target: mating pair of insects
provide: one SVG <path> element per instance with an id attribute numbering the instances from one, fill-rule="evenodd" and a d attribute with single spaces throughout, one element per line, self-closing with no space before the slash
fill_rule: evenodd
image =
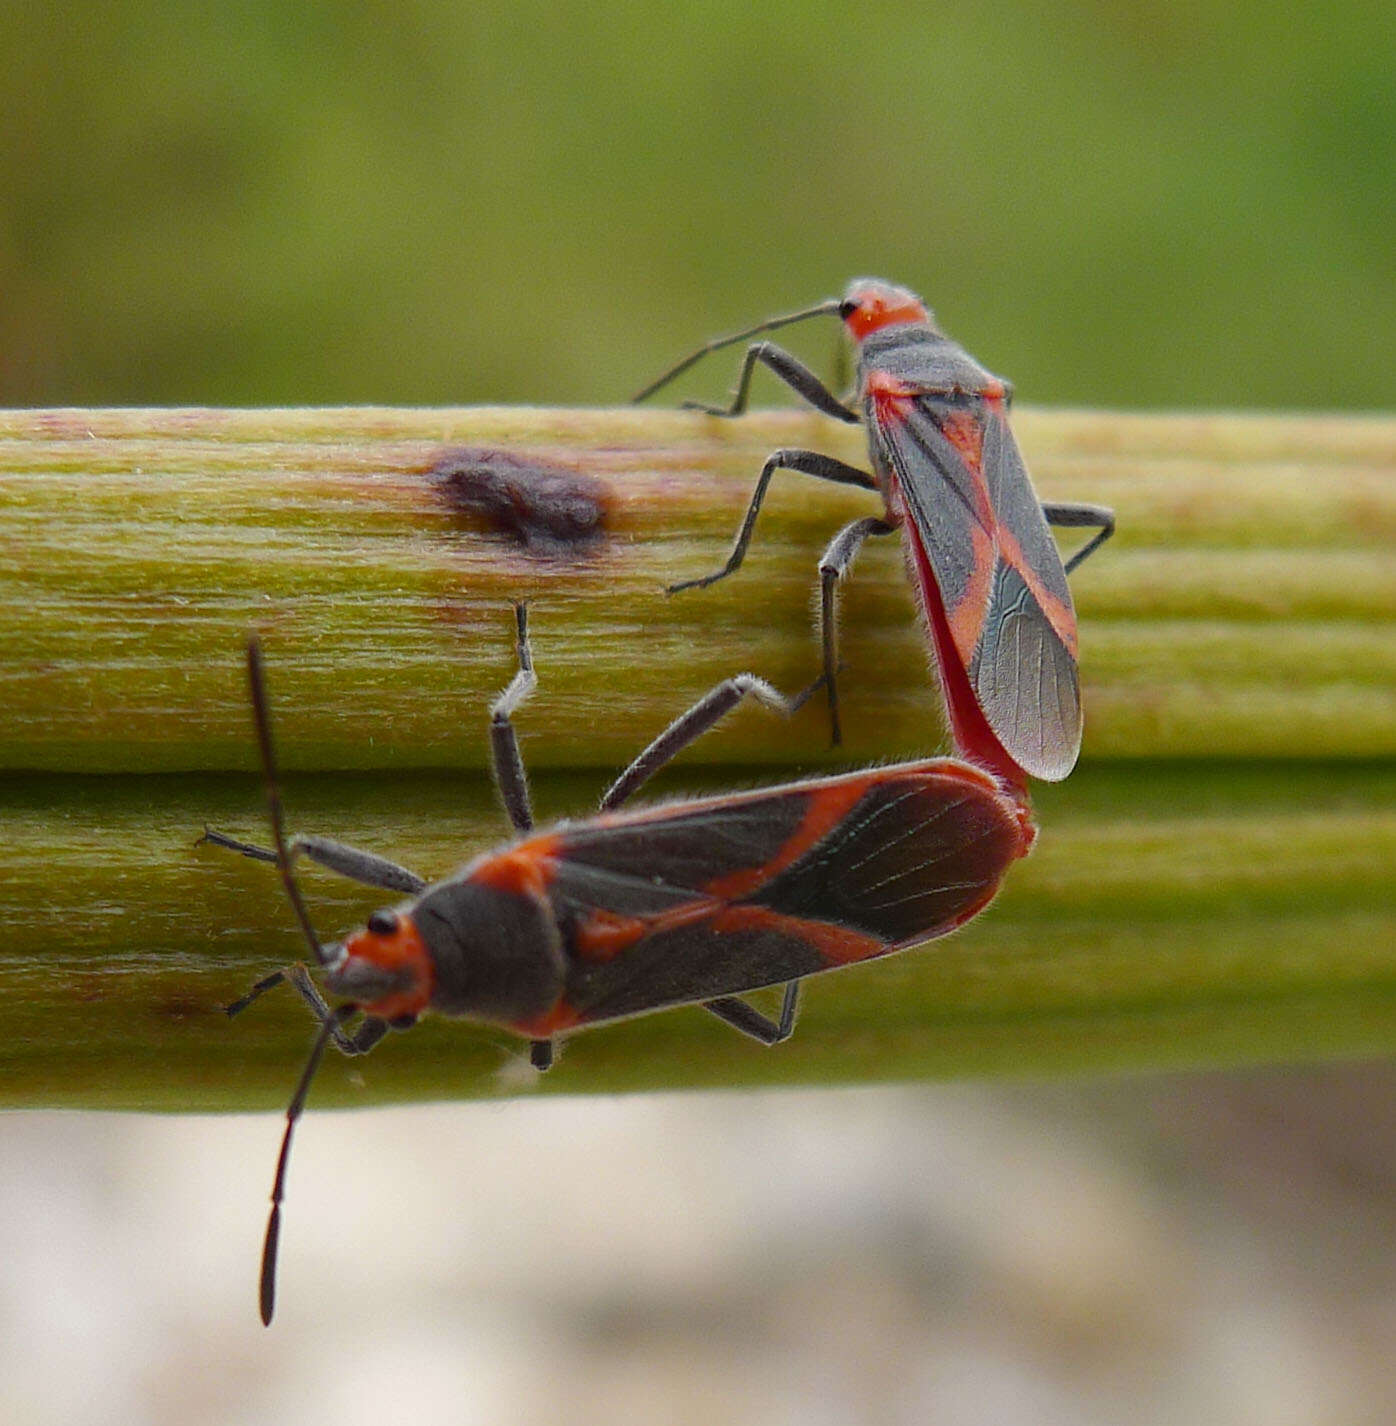
<path id="1" fill-rule="evenodd" d="M 1075 621 L 1066 574 L 1113 532 L 1113 513 L 1099 506 L 1038 503 L 1006 420 L 1011 389 L 939 332 L 919 298 L 884 281 L 856 280 L 839 299 L 709 342 L 642 391 L 642 401 L 709 353 L 812 315 L 838 314 L 858 348 L 858 405 L 848 406 L 784 350 L 764 339 L 748 347 L 732 404 L 709 415 L 741 415 L 756 364 L 765 364 L 819 411 L 867 427 L 871 474 L 815 451 L 779 450 L 766 460 L 728 562 L 719 571 L 670 591 L 712 583 L 740 566 L 771 476 L 784 468 L 880 493 L 885 510 L 839 530 L 820 563 L 823 676 L 796 700 L 748 674 L 726 680 L 661 732 L 604 794 L 597 816 L 536 834 L 512 715 L 536 687 L 525 606 L 516 609 L 518 671 L 490 713 L 494 777 L 518 840 L 433 886 L 400 864 L 322 836 L 285 836 L 260 649 L 249 645 L 249 678 L 275 848 L 266 850 L 211 831 L 206 840 L 276 865 L 305 940 L 338 1007 L 331 1008 L 302 965 L 270 974 L 228 1009 L 235 1014 L 272 987 L 288 981 L 308 1003 L 321 1027 L 291 1101 L 276 1171 L 261 1274 L 261 1318 L 272 1320 L 280 1211 L 292 1133 L 327 1045 L 358 1055 L 429 1010 L 501 1026 L 527 1039 L 538 1070 L 552 1064 L 554 1037 L 608 1021 L 678 1005 L 697 1005 L 768 1046 L 792 1034 L 803 977 L 913 946 L 953 930 L 982 910 L 1035 837 L 1025 778 L 1065 778 L 1078 758 L 1081 724 Z M 746 697 L 789 712 L 823 684 L 839 741 L 834 589 L 869 536 L 904 530 L 907 560 L 938 667 L 952 737 L 966 760 L 939 758 L 633 811 L 618 810 L 642 784 Z M 364 928 L 329 946 L 318 939 L 293 872 L 300 854 L 356 881 L 412 898 L 406 907 L 374 911 Z M 1097 534 L 1063 566 L 1048 524 L 1094 528 Z M 786 987 L 778 1019 L 765 1017 L 739 996 L 773 984 Z"/>

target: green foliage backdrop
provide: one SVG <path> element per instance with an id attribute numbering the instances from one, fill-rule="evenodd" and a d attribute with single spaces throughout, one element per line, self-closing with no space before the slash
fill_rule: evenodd
<path id="1" fill-rule="evenodd" d="M 831 5 L 792 0 L 650 7 L 579 0 L 200 6 L 133 0 L 105 8 L 0 4 L 0 404 L 617 401 L 697 338 L 822 296 L 865 269 L 917 287 L 953 333 L 1035 403 L 1352 409 L 1392 405 L 1396 292 L 1390 206 L 1396 187 L 1396 8 L 1358 0 L 1322 5 L 1075 0 L 983 6 Z"/>

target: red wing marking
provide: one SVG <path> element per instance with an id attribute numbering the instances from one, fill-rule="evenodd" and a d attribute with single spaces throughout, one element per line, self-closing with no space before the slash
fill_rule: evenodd
<path id="1" fill-rule="evenodd" d="M 577 955 L 589 961 L 607 961 L 629 949 L 644 938 L 710 919 L 715 929 L 755 923 L 777 914 L 763 909 L 729 905 L 748 898 L 815 847 L 845 819 L 871 787 L 885 780 L 904 777 L 907 769 L 895 766 L 858 776 L 835 779 L 802 792 L 808 805 L 799 825 L 767 862 L 713 879 L 694 899 L 653 915 L 631 916 L 596 907 L 574 925 L 573 936 Z M 861 958 L 871 952 L 865 948 L 854 953 L 852 946 L 872 945 L 871 939 L 810 922 L 785 919 L 790 926 L 800 925 L 802 938 L 813 942 L 817 935 L 830 937 L 828 954 L 834 963 Z M 951 763 L 935 765 L 935 770 L 981 785 L 988 780 L 980 770 Z"/>
<path id="2" fill-rule="evenodd" d="M 595 909 L 582 921 L 577 924 L 574 931 L 574 944 L 579 955 L 590 961 L 607 961 L 623 951 L 647 934 L 648 925 L 644 918 L 625 916 L 602 909 Z"/>
<path id="3" fill-rule="evenodd" d="M 543 897 L 552 878 L 552 864 L 558 859 L 561 840 L 557 835 L 544 835 L 511 847 L 477 864 L 471 872 L 470 879 L 504 893 L 536 897 Z"/>
<path id="4" fill-rule="evenodd" d="M 947 607 L 947 618 L 962 659 L 969 663 L 982 634 L 984 618 L 990 602 L 994 569 L 1002 535 L 991 503 L 983 469 L 984 426 L 970 410 L 950 408 L 939 412 L 938 421 L 940 432 L 959 455 L 970 476 L 974 500 L 975 522 L 970 529 L 972 569 L 963 598 L 952 608 Z"/>
<path id="5" fill-rule="evenodd" d="M 999 558 L 1019 573 L 1053 629 L 1074 659 L 1077 652 L 1074 613 L 1047 589 L 1023 553 L 1014 532 L 1000 520 L 989 495 L 983 464 L 984 423 L 974 412 L 964 409 L 948 409 L 937 412 L 937 423 L 942 434 L 960 456 L 971 478 L 977 522 L 971 529 L 972 572 L 962 600 L 945 611 L 958 650 L 967 666 L 972 660 L 983 633 L 985 619 L 990 610 L 995 571 Z"/>
<path id="6" fill-rule="evenodd" d="M 1068 595 L 1066 599 L 1050 591 L 1025 553 L 1012 527 L 998 518 L 999 511 L 990 511 L 990 523 L 1000 555 L 1006 564 L 1017 572 L 1037 603 L 1052 630 L 1075 661 L 1078 650 L 1075 617 Z M 1000 423 L 1003 449 L 1021 465 L 1021 458 L 1007 420 L 1007 414 L 1001 402 L 993 402 L 987 418 Z M 1049 557 L 1044 550 L 1043 557 L 1057 558 L 1049 534 L 1048 539 L 1052 552 Z M 1027 479 L 1024 466 L 1022 478 Z"/>
<path id="7" fill-rule="evenodd" d="M 751 905 L 721 905 L 700 901 L 651 918 L 620 918 L 601 913 L 592 916 L 579 931 L 576 944 L 579 952 L 589 960 L 607 960 L 644 938 L 704 921 L 713 934 L 747 931 L 774 931 L 815 946 L 830 965 L 841 965 L 868 958 L 887 950 L 887 943 L 875 937 L 824 922 L 794 916 Z M 597 923 L 613 922 L 614 936 L 599 927 Z"/>
<path id="8" fill-rule="evenodd" d="M 647 936 L 677 929 L 709 917 L 722 908 L 716 899 L 698 898 L 650 916 L 625 916 L 599 908 L 592 911 L 574 927 L 574 942 L 578 955 L 589 961 L 608 961 Z"/>
<path id="9" fill-rule="evenodd" d="M 529 1020 L 512 1022 L 509 1027 L 521 1035 L 537 1039 L 548 1038 L 584 1023 L 583 1015 L 561 998 L 548 1011 Z"/>
<path id="10" fill-rule="evenodd" d="M 951 408 L 942 413 L 939 422 L 941 432 L 960 454 L 966 465 L 976 477 L 976 493 L 980 498 L 981 513 L 988 510 L 987 490 L 982 485 L 984 428 L 982 423 L 970 410 Z"/>
<path id="11" fill-rule="evenodd" d="M 815 947 L 830 966 L 844 965 L 874 957 L 889 949 L 888 943 L 872 936 L 828 923 L 795 917 L 757 906 L 732 906 L 713 917 L 712 925 L 714 932 L 757 931 L 773 931 Z"/>
<path id="12" fill-rule="evenodd" d="M 894 480 L 889 497 L 907 535 L 906 547 L 913 581 L 934 648 L 953 740 L 965 756 L 994 771 L 1019 799 L 1025 797 L 1023 772 L 1005 750 L 990 726 L 969 679 L 965 659 L 961 656 L 915 521 L 908 518 L 901 490 Z"/>
<path id="13" fill-rule="evenodd" d="M 1026 559 L 1016 538 L 1006 526 L 996 525 L 995 531 L 1000 553 L 1006 563 L 1018 572 L 1039 606 L 1052 629 L 1074 660 L 1078 659 L 1078 641 L 1075 617 L 1072 608 L 1047 590 L 1038 576 Z"/>
<path id="14" fill-rule="evenodd" d="M 970 536 L 972 563 L 972 572 L 967 582 L 964 595 L 953 609 L 946 609 L 946 619 L 961 662 L 968 666 L 982 635 L 985 617 L 990 604 L 993 578 L 997 555 L 991 525 L 989 529 L 976 522 L 971 528 Z M 976 471 L 975 483 L 978 488 L 983 483 Z M 920 544 L 919 532 L 912 537 Z"/>
<path id="15" fill-rule="evenodd" d="M 981 637 L 997 558 L 1018 572 L 1062 644 L 1075 660 L 1078 650 L 1075 617 L 1070 606 L 1046 588 L 1010 528 L 1001 522 L 992 503 L 983 467 L 984 422 L 972 410 L 936 405 L 934 420 L 939 431 L 960 457 L 970 477 L 977 528 L 971 530 L 973 572 L 961 602 L 946 611 L 956 646 L 968 664 Z M 908 420 L 910 403 L 929 396 L 882 372 L 873 372 L 867 383 L 876 401 L 879 420 L 885 415 L 901 421 Z M 1006 421 L 1001 402 L 1002 386 L 988 397 L 994 420 Z"/>
<path id="16" fill-rule="evenodd" d="M 888 373 L 875 369 L 867 378 L 867 391 L 873 400 L 878 423 L 902 423 L 910 417 L 918 393 L 915 389 Z"/>
<path id="17" fill-rule="evenodd" d="M 804 794 L 808 799 L 808 806 L 801 823 L 767 863 L 727 874 L 706 884 L 703 890 L 711 896 L 724 901 L 735 901 L 749 896 L 805 854 L 843 820 L 864 794 L 870 784 L 869 779 L 853 778 L 809 790 Z"/>

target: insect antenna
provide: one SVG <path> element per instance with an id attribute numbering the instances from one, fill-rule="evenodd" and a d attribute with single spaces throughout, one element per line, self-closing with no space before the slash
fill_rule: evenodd
<path id="1" fill-rule="evenodd" d="M 764 332 L 774 330 L 818 315 L 838 315 L 841 307 L 840 299 L 828 299 L 807 309 L 770 319 L 738 332 L 708 341 L 650 383 L 632 398 L 632 405 L 642 402 L 693 366 L 706 355 Z"/>
<path id="2" fill-rule="evenodd" d="M 284 818 L 278 782 L 263 663 L 259 641 L 254 635 L 247 644 L 248 677 L 278 870 L 297 921 L 317 963 L 324 967 L 330 961 L 314 930 L 296 880 L 284 830 Z"/>
<path id="3" fill-rule="evenodd" d="M 287 1121 L 280 1149 L 271 1197 L 271 1208 L 264 1241 L 259 1280 L 259 1311 L 264 1326 L 270 1326 L 274 1312 L 276 1267 L 279 1242 L 281 1207 L 284 1196 L 284 1185 L 295 1126 L 303 1111 L 310 1087 L 328 1043 L 346 1017 L 354 1012 L 352 1004 L 338 1008 L 329 1014 L 321 1025 L 309 1056 L 287 1110 Z"/>

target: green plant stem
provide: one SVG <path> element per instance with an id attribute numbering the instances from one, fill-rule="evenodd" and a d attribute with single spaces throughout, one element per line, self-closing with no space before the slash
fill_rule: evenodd
<path id="1" fill-rule="evenodd" d="M 253 766 L 239 659 L 250 626 L 264 631 L 288 767 L 481 767 L 483 706 L 509 675 L 509 599 L 532 597 L 542 692 L 529 712 L 535 766 L 618 766 L 679 701 L 744 668 L 799 688 L 818 666 L 810 612 L 817 557 L 839 523 L 878 508 L 868 494 L 793 475 L 777 476 L 745 569 L 709 589 L 665 597 L 664 586 L 721 565 L 765 454 L 803 444 L 865 463 L 861 434 L 814 415 L 766 412 L 731 423 L 673 411 L 495 410 L 0 412 L 0 667 L 4 680 L 0 767 L 78 771 L 210 771 Z M 1120 533 L 1076 574 L 1090 756 L 1393 756 L 1396 735 L 1396 420 L 1319 417 L 1161 417 L 1026 411 L 1016 423 L 1041 495 L 1114 504 Z M 938 702 L 895 539 L 870 542 L 846 588 L 842 626 L 848 759 L 920 755 L 940 738 Z M 500 447 L 585 470 L 610 486 L 609 538 L 573 557 L 530 555 L 442 501 L 425 475 L 445 448 Z M 832 762 L 811 706 L 795 731 L 759 715 L 742 718 L 694 752 L 699 761 L 764 763 L 795 747 Z"/>
<path id="2" fill-rule="evenodd" d="M 777 478 L 746 570 L 711 589 L 665 599 L 662 586 L 720 564 L 764 454 L 778 446 L 810 445 L 858 461 L 859 435 L 795 412 L 727 423 L 662 411 L 0 412 L 0 700 L 0 875 L 3 1104 L 184 1109 L 273 1106 L 283 1098 L 312 1028 L 293 996 L 270 996 L 230 1025 L 217 1007 L 300 949 L 272 869 L 192 845 L 204 822 L 265 839 L 240 654 L 249 626 L 264 631 L 279 740 L 293 825 L 362 843 L 437 877 L 500 840 L 502 823 L 484 775 L 486 706 L 512 672 L 508 600 L 531 597 L 541 690 L 518 718 L 542 815 L 584 814 L 613 771 L 678 710 L 723 676 L 746 667 L 795 689 L 818 662 L 808 609 L 816 558 L 834 527 L 870 508 L 868 498 L 796 477 Z M 316 1102 L 1153 1068 L 1385 1052 L 1396 1046 L 1396 565 L 1396 421 L 1326 417 L 1153 417 L 1024 411 L 1016 423 L 1041 495 L 1115 504 L 1121 533 L 1076 575 L 1088 715 L 1087 760 L 1068 784 L 1039 790 L 1040 843 L 990 912 L 953 939 L 812 982 L 796 1039 L 767 1052 L 692 1009 L 578 1035 L 540 1084 L 502 1033 L 437 1022 L 392 1039 L 367 1061 L 327 1068 Z M 848 747 L 832 753 L 817 706 L 788 723 L 751 709 L 694 749 L 662 785 L 669 792 L 773 780 L 790 769 L 930 752 L 941 741 L 935 695 L 894 541 L 867 549 L 848 587 L 843 632 Z M 587 550 L 532 553 L 442 501 L 425 475 L 446 446 L 518 450 L 601 477 L 611 487 L 607 538 Z M 316 871 L 306 881 L 321 934 L 336 936 L 377 902 Z"/>

